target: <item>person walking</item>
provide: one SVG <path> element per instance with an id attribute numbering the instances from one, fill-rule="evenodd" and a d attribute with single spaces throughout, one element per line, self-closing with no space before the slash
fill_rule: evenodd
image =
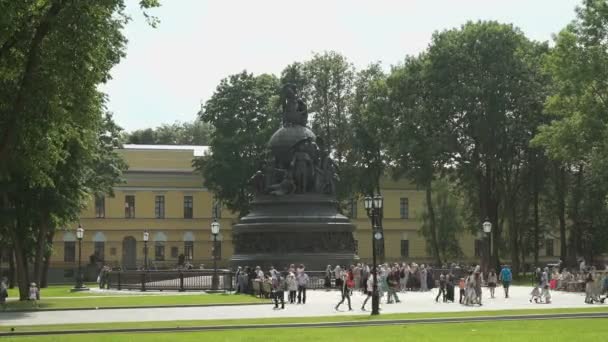
<path id="1" fill-rule="evenodd" d="M 447 292 L 446 298 L 448 302 L 454 303 L 455 299 L 454 298 L 454 289 L 455 283 L 454 285 L 455 278 L 451 271 L 450 271 L 446 277 L 446 294 Z"/>
<path id="2" fill-rule="evenodd" d="M 459 281 L 459 303 L 462 304 L 463 304 L 463 300 L 465 299 L 465 280 L 464 278 L 460 278 Z"/>
<path id="3" fill-rule="evenodd" d="M 341 301 L 334 307 L 337 312 L 341 304 L 343 304 L 346 299 L 348 303 L 349 312 L 350 311 L 352 311 L 350 294 L 350 290 L 347 285 L 346 279 L 347 275 L 347 272 L 344 272 L 341 276 L 342 281 L 341 282 Z"/>
<path id="4" fill-rule="evenodd" d="M 362 305 L 361 309 L 362 311 L 366 311 L 365 306 L 369 299 L 372 298 L 373 294 L 373 276 L 369 276 L 366 282 L 365 290 L 366 288 L 366 297 Z"/>
<path id="5" fill-rule="evenodd" d="M 545 267 L 541 275 L 541 297 L 543 297 L 544 301 L 547 305 L 551 303 L 551 296 L 549 288 L 549 268 Z"/>
<path id="6" fill-rule="evenodd" d="M 324 284 L 325 289 L 328 291 L 330 290 L 331 286 L 332 272 L 331 265 L 327 265 L 327 267 L 325 271 Z"/>
<path id="7" fill-rule="evenodd" d="M 438 299 L 441 297 L 439 296 L 443 296 L 442 299 L 445 304 L 446 300 L 446 278 L 444 274 L 442 272 L 439 279 L 439 289 L 438 293 L 436 297 L 436 302 L 438 302 Z"/>
<path id="8" fill-rule="evenodd" d="M 361 279 L 361 286 L 360 286 L 364 294 L 368 291 L 367 290 L 366 288 L 368 279 L 370 276 L 370 269 L 368 265 L 366 264 L 362 264 Z"/>
<path id="9" fill-rule="evenodd" d="M 490 292 L 491 298 L 495 298 L 495 290 L 497 282 L 497 277 L 494 271 L 490 270 L 488 274 L 488 287 Z"/>
<path id="10" fill-rule="evenodd" d="M 298 286 L 297 290 L 298 292 L 297 294 L 298 304 L 305 304 L 306 302 L 306 289 L 309 278 L 307 274 L 305 273 L 303 264 L 299 266 L 301 266 L 298 270 L 296 277 L 297 282 Z"/>
<path id="11" fill-rule="evenodd" d="M 2 310 L 6 310 L 6 299 L 8 296 L 8 291 L 7 278 L 5 277 L 4 276 L 0 282 L 0 307 L 2 307 Z"/>
<path id="12" fill-rule="evenodd" d="M 277 272 L 272 280 L 273 284 L 273 294 L 275 306 L 274 309 L 279 309 L 279 300 L 281 303 L 281 309 L 285 309 L 284 293 L 287 288 L 286 279 Z"/>
<path id="13" fill-rule="evenodd" d="M 296 278 L 294 273 L 290 272 L 287 277 L 286 279 L 288 294 L 288 299 L 290 304 L 295 304 L 296 298 L 296 294 L 298 287 Z"/>
<path id="14" fill-rule="evenodd" d="M 361 263 L 359 263 L 354 267 L 353 271 L 354 283 L 354 290 L 357 290 L 361 288 L 362 267 Z"/>
<path id="15" fill-rule="evenodd" d="M 474 284 L 475 298 L 475 302 L 480 306 L 482 306 L 482 289 L 483 277 L 480 270 L 479 265 L 474 275 Z"/>
<path id="16" fill-rule="evenodd" d="M 388 288 L 388 293 L 387 304 L 392 304 L 394 299 L 395 303 L 400 303 L 397 293 L 399 290 L 400 271 L 397 267 L 393 267 L 392 271 L 388 274 L 387 278 Z"/>
<path id="17" fill-rule="evenodd" d="M 409 268 L 408 264 L 404 262 L 401 267 L 400 272 L 400 290 L 404 293 L 407 289 L 408 280 L 409 274 Z"/>
<path id="18" fill-rule="evenodd" d="M 342 284 L 341 285 L 342 279 L 341 280 L 342 270 L 340 266 L 341 265 L 336 265 L 336 266 L 333 271 L 334 275 L 335 283 L 335 287 L 338 289 L 340 289 Z"/>
<path id="19" fill-rule="evenodd" d="M 420 266 L 420 291 L 424 292 L 428 291 L 427 274 L 427 270 L 424 264 Z"/>
<path id="20" fill-rule="evenodd" d="M 507 265 L 504 265 L 500 273 L 499 279 L 502 281 L 503 288 L 505 293 L 505 298 L 509 298 L 509 287 L 511 283 L 512 279 L 512 273 L 510 269 Z"/>

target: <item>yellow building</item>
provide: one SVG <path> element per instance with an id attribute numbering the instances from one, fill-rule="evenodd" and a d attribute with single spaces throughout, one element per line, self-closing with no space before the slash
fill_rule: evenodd
<path id="1" fill-rule="evenodd" d="M 85 230 L 82 246 L 83 266 L 94 260 L 98 268 L 101 263 L 129 268 L 141 267 L 144 263 L 145 253 L 143 237 L 145 231 L 149 231 L 148 260 L 152 268 L 175 267 L 181 254 L 197 268 L 202 264 L 209 268 L 213 265 L 213 237 L 209 228 L 215 215 L 221 227 L 217 245 L 218 265 L 227 267 L 233 252 L 231 233 L 231 227 L 238 219 L 235 214 L 222 208 L 214 199 L 213 194 L 204 187 L 202 177 L 192 168 L 192 159 L 205 153 L 208 147 L 202 146 L 126 145 L 120 151 L 130 168 L 124 173 L 125 183 L 114 186 L 114 196 L 93 198 L 81 215 L 80 223 Z M 403 260 L 421 262 L 430 261 L 425 242 L 419 231 L 424 200 L 424 192 L 405 182 L 396 182 L 387 180 L 382 183 L 382 194 L 384 198 L 384 209 L 385 253 L 387 261 L 399 261 Z M 76 224 L 56 233 L 54 241 L 50 277 L 53 281 L 73 279 L 73 273 L 78 261 L 78 242 L 75 237 Z M 363 261 L 371 260 L 371 236 L 370 225 L 362 201 L 350 202 L 351 218 L 356 225 L 355 237 L 358 247 L 358 254 Z M 465 235 L 460 240 L 466 261 L 479 261 L 479 249 L 473 236 Z"/>

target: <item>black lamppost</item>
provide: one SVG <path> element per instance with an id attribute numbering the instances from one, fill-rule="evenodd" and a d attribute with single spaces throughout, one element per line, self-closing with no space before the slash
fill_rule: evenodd
<path id="1" fill-rule="evenodd" d="M 216 221 L 216 219 L 214 219 L 214 220 L 211 224 L 211 232 L 213 236 L 213 258 L 214 270 L 212 280 L 212 290 L 218 290 L 219 282 L 218 276 L 217 273 L 217 253 L 216 249 L 217 245 L 217 235 L 219 234 L 220 228 L 220 223 Z"/>
<path id="2" fill-rule="evenodd" d="M 370 196 L 366 196 L 364 200 L 365 209 L 371 221 L 372 231 L 372 248 L 373 266 L 372 270 L 373 278 L 372 307 L 371 315 L 379 315 L 379 299 L 377 279 L 377 263 L 376 259 L 377 241 L 382 239 L 382 233 L 379 228 L 379 222 L 380 214 L 383 204 L 383 197 L 379 195 L 375 195 L 373 198 Z"/>
<path id="3" fill-rule="evenodd" d="M 76 281 L 76 284 L 73 290 L 76 291 L 80 291 L 87 290 L 89 289 L 85 287 L 83 283 L 83 277 L 81 265 L 82 247 L 82 240 L 84 236 L 84 230 L 80 224 L 79 223 L 78 229 L 77 227 L 76 233 L 78 241 L 79 256 L 78 257 L 78 273 Z"/>
<path id="4" fill-rule="evenodd" d="M 148 245 L 149 235 L 148 231 L 144 231 L 143 235 L 144 247 L 144 270 L 147 270 L 148 268 Z"/>
<path id="5" fill-rule="evenodd" d="M 491 264 L 492 262 L 492 237 L 491 233 L 492 229 L 492 223 L 488 220 L 490 219 L 486 217 L 486 218 L 482 225 L 483 230 L 488 238 L 488 252 L 487 269 L 488 273 L 492 268 Z"/>

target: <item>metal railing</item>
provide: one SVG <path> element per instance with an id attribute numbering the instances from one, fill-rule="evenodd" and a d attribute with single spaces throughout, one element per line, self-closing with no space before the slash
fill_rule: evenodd
<path id="1" fill-rule="evenodd" d="M 151 290 L 196 291 L 215 290 L 226 291 L 233 291 L 235 287 L 234 278 L 234 273 L 226 270 L 217 270 L 218 284 L 217 290 L 212 287 L 214 270 L 175 270 L 173 271 L 109 271 L 104 288 L 122 290 L 137 290 L 144 291 Z"/>
<path id="2" fill-rule="evenodd" d="M 200 291 L 213 290 L 212 286 L 212 282 L 214 271 L 206 269 L 204 270 L 167 270 L 127 271 L 109 271 L 107 277 L 104 287 L 109 289 L 126 290 L 138 290 L 142 291 L 153 290 L 161 291 L 165 290 L 180 291 Z M 305 271 L 309 278 L 307 288 L 312 290 L 319 289 L 336 288 L 336 284 L 333 271 L 329 280 L 329 287 L 326 286 L 326 271 Z M 218 286 L 217 290 L 224 291 L 233 291 L 236 289 L 238 280 L 234 272 L 227 270 L 218 270 Z M 447 274 L 449 270 L 437 269 L 433 269 L 434 279 L 437 282 L 441 273 Z M 255 277 L 252 275 L 247 277 L 247 287 L 251 287 Z M 453 274 L 457 278 L 463 275 L 460 270 L 452 270 Z"/>

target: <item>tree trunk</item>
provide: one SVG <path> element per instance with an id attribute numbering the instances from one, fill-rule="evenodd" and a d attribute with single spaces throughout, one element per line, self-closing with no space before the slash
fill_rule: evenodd
<path id="1" fill-rule="evenodd" d="M 38 230 L 38 234 L 36 242 L 35 252 L 34 267 L 33 280 L 38 284 L 42 284 L 42 271 L 44 259 L 47 253 L 47 236 L 49 229 L 49 223 L 50 217 L 47 211 L 45 210 L 42 215 L 42 220 Z"/>
<path id="2" fill-rule="evenodd" d="M 426 185 L 426 203 L 428 211 L 430 223 L 431 245 L 433 253 L 433 258 L 437 265 L 442 265 L 442 262 L 439 247 L 437 236 L 436 227 L 436 220 L 434 211 L 434 207 L 432 201 L 432 182 L 433 181 L 429 180 Z"/>
<path id="3" fill-rule="evenodd" d="M 560 258 L 563 263 L 566 263 L 568 255 L 567 250 L 566 222 L 566 209 L 565 211 L 566 203 L 566 173 L 565 168 L 557 165 L 555 166 L 556 172 L 555 183 L 556 191 L 557 211 L 559 223 L 560 233 Z"/>
<path id="4" fill-rule="evenodd" d="M 9 284 L 8 285 L 10 289 L 14 288 L 15 284 L 15 255 L 14 248 L 12 245 L 10 249 L 9 260 L 9 277 L 8 275 L 9 280 Z"/>
<path id="5" fill-rule="evenodd" d="M 539 260 L 540 238 L 540 233 L 539 210 L 539 193 L 538 182 L 535 175 L 533 193 L 534 226 L 534 263 L 538 268 L 539 264 Z"/>
<path id="6" fill-rule="evenodd" d="M 44 288 L 48 287 L 48 273 L 50 264 L 51 254 L 52 254 L 50 249 L 47 249 L 45 255 L 42 272 L 42 278 L 40 282 L 40 288 Z M 54 233 L 55 233 L 54 229 L 52 230 L 51 230 L 47 236 L 47 242 L 49 246 L 53 243 Z"/>
<path id="7" fill-rule="evenodd" d="M 576 258 L 582 255 L 581 246 L 582 239 L 581 238 L 582 229 L 581 228 L 582 222 L 581 222 L 579 210 L 582 193 L 582 183 L 583 167 L 581 164 L 577 173 L 576 174 L 576 183 L 573 190 L 572 202 L 572 211 L 571 220 L 573 225 L 572 228 L 572 232 L 570 235 L 570 249 L 572 254 L 570 258 L 571 267 L 577 264 Z"/>
<path id="8" fill-rule="evenodd" d="M 519 255 L 520 251 L 518 223 L 517 220 L 517 211 L 516 206 L 514 201 L 509 202 L 509 217 L 510 215 L 509 224 L 509 235 L 511 263 L 512 269 L 514 274 L 518 274 L 520 271 L 520 259 Z"/>
<path id="9" fill-rule="evenodd" d="M 9 230 L 14 248 L 17 280 L 19 291 L 20 300 L 28 300 L 29 284 L 29 277 L 28 270 L 27 259 L 25 255 L 25 251 L 22 245 L 22 243 L 14 228 Z"/>

